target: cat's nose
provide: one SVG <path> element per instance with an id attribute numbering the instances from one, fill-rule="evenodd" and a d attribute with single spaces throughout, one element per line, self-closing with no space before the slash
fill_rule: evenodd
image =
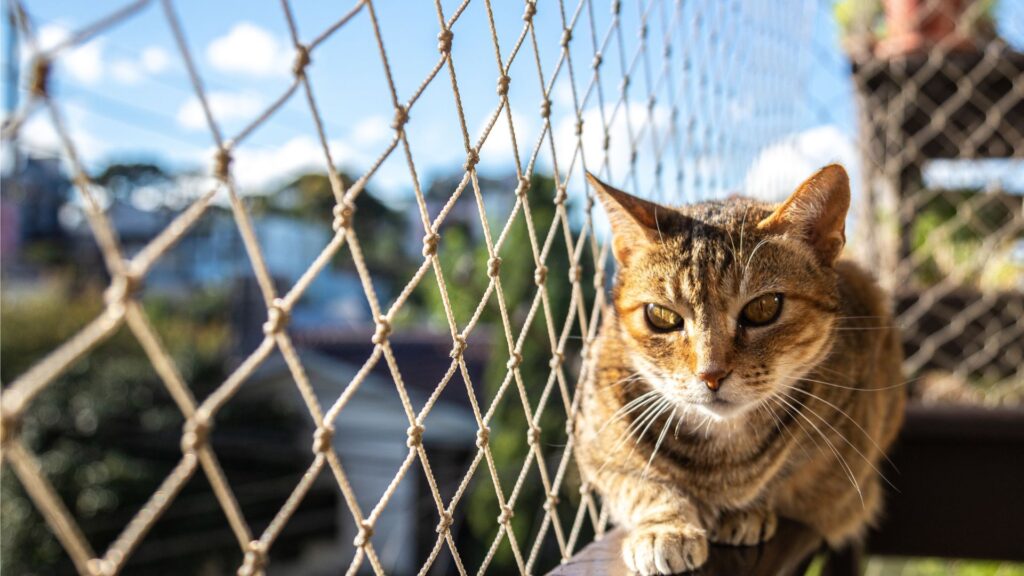
<path id="1" fill-rule="evenodd" d="M 731 370 L 719 369 L 703 370 L 697 374 L 698 378 L 705 383 L 709 390 L 713 392 L 717 392 L 726 378 L 731 374 Z"/>

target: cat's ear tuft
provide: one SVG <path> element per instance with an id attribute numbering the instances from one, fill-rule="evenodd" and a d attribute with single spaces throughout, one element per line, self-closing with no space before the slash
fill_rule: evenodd
<path id="1" fill-rule="evenodd" d="M 758 228 L 770 232 L 792 234 L 806 241 L 816 253 L 820 262 L 825 265 L 832 265 L 842 251 L 845 244 L 845 220 L 850 204 L 850 190 L 849 179 L 844 168 L 836 163 L 823 168 L 802 183 L 773 213 L 758 224 Z"/>
<path id="2" fill-rule="evenodd" d="M 634 247 L 650 242 L 657 241 L 660 237 L 662 227 L 666 226 L 672 211 L 655 203 L 642 199 L 617 189 L 601 181 L 588 171 L 586 177 L 595 190 L 608 216 L 613 236 L 613 252 L 617 261 L 621 264 L 626 264 Z"/>

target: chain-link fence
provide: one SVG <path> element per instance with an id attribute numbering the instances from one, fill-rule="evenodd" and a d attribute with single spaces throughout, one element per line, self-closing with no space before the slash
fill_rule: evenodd
<path id="1" fill-rule="evenodd" d="M 896 294 L 898 314 L 907 349 L 906 371 L 911 375 L 950 374 L 957 380 L 998 388 L 1009 385 L 1019 394 L 1024 369 L 1021 243 L 1024 212 L 1021 195 L 1020 164 L 1024 134 L 1024 56 L 997 34 L 995 4 L 986 2 L 961 3 L 926 2 L 912 12 L 889 15 L 891 35 L 874 45 L 861 44 L 853 53 L 853 74 L 861 117 L 865 177 L 864 216 L 881 224 L 874 228 L 868 248 L 880 266 L 885 284 Z"/>
<path id="2" fill-rule="evenodd" d="M 1021 56 L 999 42 L 977 42 L 973 52 L 951 45 L 911 57 L 880 55 L 873 45 L 853 57 L 865 153 L 852 152 L 854 120 L 848 67 L 832 31 L 832 3 L 796 0 L 768 3 L 665 0 L 524 2 L 510 18 L 508 6 L 489 2 L 433 3 L 434 18 L 416 23 L 437 31 L 434 65 L 415 78 L 398 77 L 396 63 L 425 48 L 388 34 L 395 7 L 364 0 L 307 30 L 300 29 L 302 7 L 280 2 L 293 60 L 289 85 L 231 136 L 225 132 L 189 38 L 190 20 L 179 18 L 175 3 L 141 1 L 122 6 L 47 47 L 39 44 L 31 3 L 10 2 L 8 8 L 28 57 L 19 84 L 28 97 L 4 122 L 4 144 L 16 142 L 31 118 L 42 115 L 52 125 L 110 282 L 99 315 L 2 389 L 2 458 L 81 574 L 120 573 L 193 476 L 204 475 L 240 554 L 239 574 L 260 574 L 275 555 L 275 544 L 312 490 L 326 478 L 343 500 L 346 572 L 392 573 L 397 553 L 418 574 L 495 571 L 541 573 L 606 529 L 599 502 L 576 477 L 570 424 L 603 308 L 610 261 L 584 171 L 642 195 L 676 203 L 743 191 L 776 199 L 819 164 L 839 159 L 859 169 L 862 245 L 896 295 L 909 348 L 909 370 L 941 369 L 966 378 L 1021 379 L 1022 304 L 1020 278 L 1021 190 L 950 190 L 928 184 L 931 158 L 1019 157 L 1024 93 Z M 84 161 L 53 82 L 68 51 L 155 12 L 170 31 L 215 150 L 209 155 L 211 184 L 138 250 L 126 251 L 93 168 Z M 138 341 L 183 419 L 180 459 L 113 539 L 90 538 L 74 510 L 49 483 L 37 453 L 19 433 L 35 399 L 124 328 Z M 225 379 L 198 398 L 146 312 L 144 282 L 175 247 L 212 215 L 218 197 L 225 198 L 258 291 L 263 331 Z M 257 132 L 297 104 L 308 110 L 327 176 L 331 232 L 308 267 L 283 289 L 266 264 L 273 250 L 254 225 L 254 198 L 234 164 Z M 219 415 L 274 358 L 281 358 L 310 422 L 312 453 L 298 482 L 261 531 L 248 519 L 211 434 Z M 293 331 L 290 322 L 313 283 L 338 262 L 356 277 L 373 330 L 350 378 L 326 400 L 302 346 L 317 338 Z M 346 95 L 318 92 L 312 69 L 353 70 L 349 84 L 363 85 L 355 59 L 378 61 L 384 82 L 364 95 L 389 103 L 390 131 L 357 179 L 344 176 L 323 102 Z M 340 452 L 364 437 L 341 437 L 346 423 L 362 421 L 352 404 L 375 375 L 386 377 L 404 431 L 399 461 L 369 485 L 352 480 L 360 461 L 344 459 Z M 367 190 L 396 164 L 402 172 L 421 249 L 408 273 L 383 288 L 384 264 L 365 255 L 387 237 L 357 230 L 374 202 Z M 396 353 L 396 342 L 414 330 L 406 316 L 423 298 L 434 299 L 444 342 L 444 373 L 418 392 L 411 383 L 419 377 Z M 465 158 L 454 180 L 425 187 L 415 119 L 437 114 L 438 92 L 453 111 L 443 144 Z M 435 412 L 455 395 L 472 439 L 463 467 L 439 481 L 439 455 L 424 439 L 443 424 Z M 433 535 L 420 547 L 396 546 L 382 526 L 410 484 L 420 485 Z M 474 514 L 487 516 L 491 531 L 468 547 L 458 532 L 475 492 Z M 346 34 L 363 40 L 335 61 L 320 58 L 325 44 Z M 486 348 L 493 385 L 483 386 L 468 357 Z M 515 177 L 489 184 L 480 174 L 487 162 L 503 162 Z M 466 270 L 453 270 L 444 257 L 475 250 Z M 486 102 L 464 100 L 480 84 L 491 86 Z M 445 244 L 465 230 L 470 243 Z M 533 106 L 534 130 L 521 118 Z M 461 53 L 462 37 L 477 39 Z"/>

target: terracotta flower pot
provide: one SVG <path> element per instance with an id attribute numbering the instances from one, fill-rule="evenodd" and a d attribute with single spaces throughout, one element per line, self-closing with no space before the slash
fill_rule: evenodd
<path id="1" fill-rule="evenodd" d="M 885 0 L 884 9 L 886 18 L 887 36 L 876 45 L 875 52 L 878 57 L 888 57 L 923 50 L 938 45 L 951 49 L 965 48 L 971 45 L 970 38 L 963 26 L 958 27 L 965 12 L 975 0 Z"/>

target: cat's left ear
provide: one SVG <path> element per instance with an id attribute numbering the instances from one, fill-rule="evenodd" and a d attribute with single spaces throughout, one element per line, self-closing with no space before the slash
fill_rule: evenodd
<path id="1" fill-rule="evenodd" d="M 667 226 L 672 210 L 632 195 L 606 184 L 587 171 L 586 177 L 595 190 L 608 216 L 612 231 L 612 250 L 617 261 L 623 265 L 627 265 L 630 256 L 636 247 L 649 242 L 656 242 L 660 236 L 662 228 Z"/>
<path id="2" fill-rule="evenodd" d="M 822 264 L 829 266 L 837 259 L 845 244 L 845 220 L 850 204 L 850 189 L 848 176 L 844 168 L 837 164 L 831 164 L 818 171 L 799 186 L 794 193 L 769 216 L 758 224 L 758 229 L 778 233 L 790 233 L 806 241 L 815 252 Z"/>

